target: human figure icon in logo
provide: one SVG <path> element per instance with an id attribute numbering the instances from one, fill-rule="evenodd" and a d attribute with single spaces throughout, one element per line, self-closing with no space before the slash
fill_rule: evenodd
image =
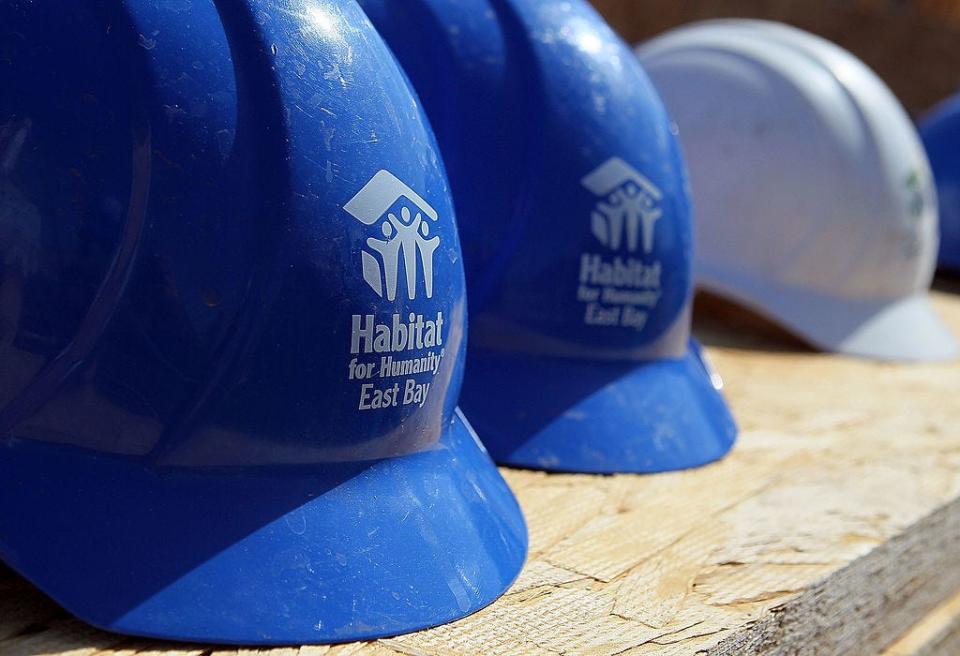
<path id="1" fill-rule="evenodd" d="M 601 240 L 611 249 L 616 250 L 620 248 L 626 214 L 626 207 L 623 201 L 621 188 L 608 195 L 607 202 L 599 201 L 593 215 L 594 231 L 605 236 Z"/>
<path id="2" fill-rule="evenodd" d="M 638 247 L 638 240 L 641 224 L 642 224 L 643 251 L 647 254 L 652 253 L 655 222 L 661 217 L 663 211 L 656 207 L 653 199 L 635 184 L 630 182 L 619 190 L 626 217 L 627 246 L 629 251 L 636 251 Z"/>
<path id="3" fill-rule="evenodd" d="M 433 292 L 433 254 L 439 245 L 440 239 L 438 235 L 428 239 L 430 231 L 428 223 L 423 220 L 420 224 L 417 237 L 417 247 L 419 251 L 423 267 L 425 288 L 427 297 L 431 299 Z"/>
<path id="4" fill-rule="evenodd" d="M 422 265 L 424 286 L 427 298 L 431 298 L 433 293 L 433 255 L 442 240 L 438 234 L 431 237 L 430 221 L 437 222 L 439 217 L 436 211 L 426 200 L 388 171 L 380 169 L 344 206 L 344 210 L 366 226 L 380 226 L 380 231 L 385 239 L 367 238 L 364 242 L 367 247 L 360 252 L 363 278 L 375 293 L 392 301 L 396 299 L 401 255 L 404 266 L 408 298 L 416 299 L 418 274 L 418 255 Z M 399 212 L 389 211 L 399 204 Z"/>
<path id="5" fill-rule="evenodd" d="M 614 250 L 620 249 L 620 238 L 623 233 L 623 223 L 626 212 L 620 197 L 619 189 L 606 198 L 608 202 L 597 201 L 597 208 L 593 212 L 593 231 L 601 242 Z"/>
<path id="6" fill-rule="evenodd" d="M 398 252 L 402 243 L 396 236 L 396 231 L 391 221 L 384 221 L 381 225 L 381 231 L 387 240 L 380 240 L 372 237 L 367 239 L 367 246 L 379 254 L 382 264 L 381 268 L 385 281 L 385 291 L 387 299 L 391 301 L 395 300 L 396 296 L 398 269 Z"/>
<path id="7" fill-rule="evenodd" d="M 654 246 L 656 222 L 662 217 L 662 211 L 658 205 L 663 198 L 662 192 L 649 180 L 620 158 L 612 157 L 582 179 L 581 184 L 598 197 L 591 215 L 591 229 L 595 237 L 603 244 L 613 250 L 618 250 L 624 242 L 630 252 L 636 252 L 642 243 L 644 254 L 651 254 Z"/>
<path id="8" fill-rule="evenodd" d="M 643 251 L 647 254 L 652 253 L 655 222 L 661 217 L 662 211 L 656 205 L 654 199 L 644 192 L 634 183 L 629 182 L 613 191 L 607 196 L 606 202 L 599 200 L 593 219 L 595 230 L 606 233 L 607 245 L 613 250 L 619 249 L 625 234 L 627 250 L 631 252 L 637 251 L 640 244 L 642 234 Z"/>
<path id="9" fill-rule="evenodd" d="M 395 300 L 398 280 L 401 254 L 404 266 L 408 298 L 416 299 L 418 265 L 417 262 L 418 254 L 423 265 L 424 281 L 427 298 L 432 297 L 433 289 L 433 253 L 439 245 L 440 240 L 438 236 L 428 239 L 430 229 L 419 211 L 414 216 L 407 206 L 401 208 L 399 217 L 393 212 L 388 213 L 387 218 L 381 225 L 381 230 L 387 240 L 368 238 L 367 245 L 380 255 L 385 284 L 385 292 L 388 300 Z"/>
<path id="10" fill-rule="evenodd" d="M 417 260 L 419 233 L 419 227 L 422 222 L 422 216 L 418 211 L 415 218 L 411 218 L 411 213 L 408 207 L 401 207 L 400 219 L 393 213 L 388 213 L 388 219 L 397 231 L 397 239 L 400 243 L 400 248 L 403 254 L 403 258 L 408 295 L 410 299 L 416 299 Z M 395 266 L 399 265 L 398 261 Z"/>

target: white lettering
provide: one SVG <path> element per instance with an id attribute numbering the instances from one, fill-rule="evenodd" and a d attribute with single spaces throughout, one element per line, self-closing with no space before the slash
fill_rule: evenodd
<path id="1" fill-rule="evenodd" d="M 636 289 L 658 289 L 661 284 L 661 265 L 659 261 L 647 266 L 642 261 L 632 258 L 614 257 L 608 261 L 599 254 L 581 254 L 580 279 L 581 284 L 635 288 Z"/>
<path id="2" fill-rule="evenodd" d="M 376 389 L 373 384 L 368 383 L 361 386 L 359 410 L 379 409 L 396 406 L 399 392 L 399 382 L 386 389 Z"/>
<path id="3" fill-rule="evenodd" d="M 398 314 L 393 314 L 389 323 L 377 323 L 374 315 L 353 315 L 350 352 L 355 355 L 361 353 L 391 353 L 437 347 L 443 345 L 442 330 L 444 319 L 442 311 L 438 311 L 435 319 L 429 320 L 422 315 L 411 313 L 405 318 Z"/>
<path id="4" fill-rule="evenodd" d="M 420 408 L 426 403 L 426 399 L 431 383 L 418 384 L 414 379 L 407 379 L 405 383 L 403 401 L 404 406 L 415 402 Z"/>

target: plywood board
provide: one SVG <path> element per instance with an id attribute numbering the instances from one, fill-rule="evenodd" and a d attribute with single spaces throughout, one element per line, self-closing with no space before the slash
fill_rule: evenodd
<path id="1" fill-rule="evenodd" d="M 653 476 L 583 476 L 504 470 L 528 517 L 532 548 L 527 566 L 509 593 L 484 611 L 447 626 L 369 644 L 267 651 L 283 656 L 534 654 L 598 655 L 749 654 L 877 654 L 960 588 L 960 364 L 895 366 L 814 353 L 751 320 L 714 308 L 698 326 L 743 429 L 740 443 L 725 461 L 699 470 Z M 8 573 L 0 579 L 0 654 L 15 656 L 50 654 L 101 656 L 138 653 L 205 654 L 210 650 L 107 635 L 68 618 L 23 581 Z M 960 284 L 936 292 L 937 308 L 960 335 Z"/>

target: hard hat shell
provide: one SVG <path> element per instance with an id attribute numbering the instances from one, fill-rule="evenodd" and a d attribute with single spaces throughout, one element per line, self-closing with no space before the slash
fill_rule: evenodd
<path id="1" fill-rule="evenodd" d="M 638 47 L 637 52 L 677 123 L 690 170 L 696 217 L 698 283 L 766 314 L 819 348 L 872 358 L 900 360 L 939 360 L 954 357 L 956 342 L 932 309 L 926 294 L 933 274 L 937 244 L 937 206 L 928 162 L 911 121 L 887 87 L 865 65 L 848 52 L 814 35 L 780 24 L 748 19 L 704 22 L 672 31 Z"/>
<path id="2" fill-rule="evenodd" d="M 940 213 L 940 244 L 938 260 L 940 267 L 960 272 L 960 93 L 942 103 L 920 122 L 920 133 L 932 167 L 937 189 Z"/>
<path id="3" fill-rule="evenodd" d="M 173 3 L 139 0 L 109 3 L 40 3 L 12 0 L 0 6 L 0 335 L 0 557 L 77 616 L 107 630 L 153 637 L 245 644 L 308 643 L 368 639 L 443 623 L 475 611 L 499 596 L 516 576 L 526 555 L 526 529 L 515 499 L 455 405 L 461 383 L 466 321 L 464 277 L 448 183 L 427 121 L 398 65 L 355 2 L 330 0 Z"/>
<path id="4" fill-rule="evenodd" d="M 462 239 L 471 310 L 469 350 L 461 405 L 497 462 L 543 469 L 594 472 L 650 472 L 691 467 L 719 459 L 733 446 L 735 424 L 690 333 L 692 235 L 685 168 L 664 107 L 628 48 L 585 2 L 545 2 L 534 0 L 405 1 L 361 0 L 362 5 L 413 81 L 435 128 L 452 185 Z"/>

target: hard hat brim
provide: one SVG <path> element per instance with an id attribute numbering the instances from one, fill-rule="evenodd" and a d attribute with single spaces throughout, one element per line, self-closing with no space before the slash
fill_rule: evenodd
<path id="1" fill-rule="evenodd" d="M 738 430 L 719 389 L 719 380 L 702 356 L 698 345 L 692 340 L 683 358 L 635 362 L 602 362 L 489 351 L 468 360 L 471 370 L 461 396 L 461 405 L 497 463 L 527 468 L 592 473 L 650 473 L 691 468 L 718 460 L 732 448 Z"/>
<path id="2" fill-rule="evenodd" d="M 740 277 L 734 282 L 725 282 L 731 274 L 717 275 L 711 272 L 698 281 L 703 288 L 736 301 L 771 319 L 820 350 L 877 360 L 914 362 L 954 360 L 958 354 L 956 339 L 937 314 L 925 292 L 893 300 L 865 300 L 857 301 L 780 286 L 768 286 Z"/>
<path id="3" fill-rule="evenodd" d="M 514 497 L 459 412 L 435 448 L 420 453 L 370 462 L 303 467 L 241 468 L 167 468 L 36 442 L 23 442 L 0 451 L 0 557 L 76 616 L 108 631 L 158 638 L 233 644 L 303 644 L 373 639 L 442 624 L 475 612 L 500 596 L 519 573 L 528 547 L 525 524 Z"/>

